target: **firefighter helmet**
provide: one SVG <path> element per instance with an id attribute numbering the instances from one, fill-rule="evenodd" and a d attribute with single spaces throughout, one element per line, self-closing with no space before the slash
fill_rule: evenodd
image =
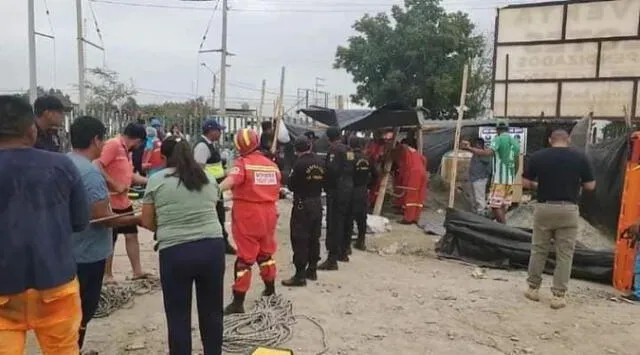
<path id="1" fill-rule="evenodd" d="M 234 144 L 240 155 L 246 155 L 256 150 L 259 146 L 259 136 L 253 129 L 245 128 L 237 132 L 234 138 Z"/>

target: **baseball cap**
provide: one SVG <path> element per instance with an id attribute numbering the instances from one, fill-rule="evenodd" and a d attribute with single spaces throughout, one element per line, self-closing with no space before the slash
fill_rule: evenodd
<path id="1" fill-rule="evenodd" d="M 296 138 L 294 142 L 294 147 L 297 153 L 298 152 L 305 152 L 311 149 L 311 144 L 310 139 L 304 136 L 299 136 L 301 137 Z"/>
<path id="2" fill-rule="evenodd" d="M 509 128 L 509 126 L 508 121 L 504 120 L 498 120 L 496 124 L 496 128 Z"/>
<path id="3" fill-rule="evenodd" d="M 129 123 L 125 128 L 123 132 L 124 136 L 126 136 L 133 139 L 139 139 L 143 141 L 147 140 L 146 139 L 146 128 L 142 125 L 135 123 Z"/>
<path id="4" fill-rule="evenodd" d="M 151 127 L 156 128 L 162 127 L 162 123 L 159 119 L 155 118 L 152 118 L 150 122 Z"/>
<path id="5" fill-rule="evenodd" d="M 37 116 L 42 115 L 46 111 L 68 112 L 72 108 L 66 107 L 58 97 L 51 95 L 44 95 L 46 96 L 41 96 L 36 99 L 34 103 L 34 111 Z"/>
<path id="6" fill-rule="evenodd" d="M 207 118 L 203 123 L 202 126 L 202 130 L 205 134 L 206 133 L 212 130 L 216 130 L 223 131 L 225 128 L 225 126 L 219 123 L 216 119 L 211 118 Z"/>

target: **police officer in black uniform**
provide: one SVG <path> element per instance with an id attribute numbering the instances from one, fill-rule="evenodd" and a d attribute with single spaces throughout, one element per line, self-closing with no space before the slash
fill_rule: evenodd
<path id="1" fill-rule="evenodd" d="M 203 122 L 202 130 L 203 134 L 198 139 L 194 147 L 194 160 L 201 165 L 207 173 L 215 177 L 217 182 L 220 183 L 224 180 L 225 176 L 226 160 L 222 158 L 219 151 L 213 143 L 219 140 L 224 128 L 217 120 L 210 118 Z M 226 253 L 230 255 L 235 255 L 235 249 L 231 246 L 225 226 L 226 214 L 222 195 L 216 205 L 216 211 L 221 225 L 226 247 Z"/>
<path id="2" fill-rule="evenodd" d="M 373 162 L 363 153 L 364 139 L 355 136 L 350 138 L 349 145 L 354 155 L 354 163 L 355 167 L 354 176 L 354 185 L 351 203 L 351 210 L 349 214 L 348 226 L 353 226 L 353 221 L 356 222 L 358 232 L 357 236 L 357 240 L 354 247 L 359 250 L 366 250 L 365 241 L 365 237 L 367 226 L 368 196 L 370 190 L 373 186 L 378 177 L 378 173 L 374 166 Z M 350 228 L 345 236 L 345 243 L 347 247 L 351 244 L 351 237 L 352 231 Z"/>
<path id="3" fill-rule="evenodd" d="M 353 188 L 354 158 L 353 153 L 349 151 L 345 145 L 341 143 L 341 137 L 340 130 L 336 127 L 329 127 L 326 132 L 330 145 L 325 161 L 326 174 L 325 183 L 325 189 L 327 193 L 327 215 L 326 219 L 327 225 L 326 246 L 328 253 L 327 259 L 323 263 L 318 266 L 318 270 L 338 270 L 338 266 L 337 261 L 345 262 L 349 261 L 348 253 L 350 248 L 345 248 L 343 240 L 347 229 L 353 231 L 353 226 L 347 226 L 346 218 L 350 208 L 351 196 Z"/>
<path id="4" fill-rule="evenodd" d="M 282 281 L 283 286 L 305 286 L 307 279 L 315 281 L 317 277 L 316 269 L 320 256 L 320 241 L 322 218 L 322 209 L 321 192 L 323 187 L 325 175 L 324 162 L 312 150 L 312 145 L 309 139 L 303 136 L 296 139 L 294 143 L 297 159 L 290 173 L 288 187 L 294 194 L 290 223 L 290 233 L 293 252 L 293 260 L 296 272 L 292 278 Z"/>

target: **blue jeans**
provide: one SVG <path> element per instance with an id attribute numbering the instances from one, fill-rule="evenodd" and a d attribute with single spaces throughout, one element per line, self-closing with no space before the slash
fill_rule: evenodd
<path id="1" fill-rule="evenodd" d="M 160 251 L 160 273 L 168 331 L 168 339 L 170 355 L 192 355 L 191 326 L 192 294 L 193 284 L 195 283 L 200 334 L 203 346 L 204 355 L 220 355 L 222 351 L 223 309 L 223 297 L 225 262 L 225 244 L 222 238 L 207 238 L 170 247 Z"/>

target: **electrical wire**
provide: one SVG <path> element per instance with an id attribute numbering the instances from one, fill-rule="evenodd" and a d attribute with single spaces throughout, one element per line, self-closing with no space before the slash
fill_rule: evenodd
<path id="1" fill-rule="evenodd" d="M 93 19 L 96 32 L 100 42 L 101 47 L 103 48 L 102 52 L 103 56 L 103 67 L 107 67 L 106 52 L 106 51 L 102 35 L 96 14 L 93 7 L 91 0 L 89 3 L 89 8 Z"/>
<path id="2" fill-rule="evenodd" d="M 217 0 L 217 1 L 213 9 L 213 11 L 209 20 L 201 42 L 199 48 L 201 50 L 206 40 L 212 24 L 213 22 L 214 16 L 219 5 L 220 1 L 221 0 Z"/>
<path id="3" fill-rule="evenodd" d="M 56 89 L 57 70 L 56 72 L 57 62 L 57 58 L 56 41 L 54 28 L 52 23 L 51 14 L 49 9 L 47 0 L 43 0 L 46 15 L 49 26 L 52 42 L 52 51 L 53 51 L 52 55 L 53 59 L 52 72 L 52 86 Z"/>

